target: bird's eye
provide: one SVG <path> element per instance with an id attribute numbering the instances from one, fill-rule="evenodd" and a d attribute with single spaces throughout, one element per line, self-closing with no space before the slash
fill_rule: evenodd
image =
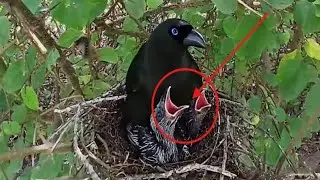
<path id="1" fill-rule="evenodd" d="M 176 36 L 177 34 L 178 36 L 178 30 L 176 28 L 172 28 L 171 31 L 172 35 Z"/>

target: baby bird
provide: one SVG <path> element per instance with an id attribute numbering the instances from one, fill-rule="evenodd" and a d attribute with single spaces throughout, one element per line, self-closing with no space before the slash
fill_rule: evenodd
<path id="1" fill-rule="evenodd" d="M 127 127 L 128 137 L 131 142 L 142 157 L 143 161 L 151 165 L 158 165 L 167 163 L 172 162 L 177 162 L 179 159 L 179 153 L 177 145 L 173 142 L 163 136 L 156 127 L 152 116 L 150 116 L 150 126 L 144 126 L 137 124 L 129 123 Z M 156 119 L 159 125 L 166 134 L 174 138 L 175 127 L 176 129 L 176 124 L 182 115 L 185 110 L 189 107 L 188 105 L 176 106 L 171 100 L 170 94 L 171 86 L 169 86 L 166 91 L 166 92 L 161 98 L 155 109 Z"/>

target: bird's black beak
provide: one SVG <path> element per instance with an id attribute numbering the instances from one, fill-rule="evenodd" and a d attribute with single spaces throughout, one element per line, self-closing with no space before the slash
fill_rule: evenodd
<path id="1" fill-rule="evenodd" d="M 209 103 L 205 95 L 205 91 L 203 90 L 200 95 L 197 99 L 195 105 L 195 110 L 199 112 L 207 111 L 207 110 L 211 108 L 212 105 Z"/>
<path id="2" fill-rule="evenodd" d="M 166 117 L 167 117 L 172 120 L 177 120 L 182 114 L 185 109 L 189 108 L 189 106 L 187 105 L 177 106 L 171 101 L 170 92 L 171 86 L 169 86 L 166 93 L 165 102 L 165 113 Z"/>
<path id="3" fill-rule="evenodd" d="M 192 29 L 190 33 L 188 35 L 183 41 L 183 44 L 187 46 L 193 46 L 201 48 L 205 48 L 205 41 L 202 35 L 197 31 L 193 29 Z"/>

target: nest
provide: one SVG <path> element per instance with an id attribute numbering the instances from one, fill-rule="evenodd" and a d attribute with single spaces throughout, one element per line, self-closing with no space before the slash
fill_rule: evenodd
<path id="1" fill-rule="evenodd" d="M 64 119 L 64 123 L 55 131 L 54 135 L 59 135 L 59 140 L 67 130 L 73 129 L 72 137 L 73 141 L 73 148 L 76 156 L 79 161 L 77 165 L 84 166 L 87 174 L 93 179 L 166 179 L 170 178 L 181 179 L 197 179 L 204 177 L 211 179 L 223 178 L 227 179 L 239 177 L 239 168 L 238 154 L 232 150 L 238 143 L 235 137 L 239 137 L 239 128 L 234 124 L 238 124 L 240 117 L 239 113 L 241 106 L 240 104 L 226 99 L 220 98 L 220 111 L 218 119 L 214 129 L 208 136 L 196 144 L 191 150 L 191 155 L 182 162 L 167 164 L 163 166 L 151 167 L 143 163 L 135 153 L 132 146 L 125 138 L 125 134 L 124 130 L 120 128 L 122 114 L 120 109 L 125 100 L 124 86 L 119 85 L 96 99 L 79 103 L 68 107 L 64 109 L 55 109 L 55 113 L 57 113 Z M 215 109 L 207 115 L 205 123 L 204 130 L 211 125 Z"/>

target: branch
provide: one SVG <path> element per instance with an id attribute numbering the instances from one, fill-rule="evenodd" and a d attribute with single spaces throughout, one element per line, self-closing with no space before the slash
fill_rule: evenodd
<path id="1" fill-rule="evenodd" d="M 303 39 L 303 34 L 301 26 L 295 23 L 293 26 L 293 37 L 292 41 L 288 44 L 288 48 L 290 52 L 294 51 L 294 50 L 302 48 L 301 47 L 301 46 Z"/>
<path id="2" fill-rule="evenodd" d="M 50 154 L 52 153 L 51 148 L 52 148 L 54 144 L 50 144 L 52 143 L 48 144 L 43 144 L 38 146 L 34 146 L 17 151 L 9 152 L 5 153 L 0 156 L 0 164 L 1 164 L 7 161 L 16 159 L 23 158 L 30 155 L 35 155 L 41 153 L 46 154 Z M 54 151 L 55 152 L 63 153 L 72 151 L 72 147 L 71 143 L 67 144 L 61 144 L 57 145 Z"/>
<path id="3" fill-rule="evenodd" d="M 243 5 L 243 6 L 251 11 L 261 17 L 262 17 L 264 16 L 252 8 L 244 2 L 241 0 L 237 0 L 239 3 Z"/>
<path id="4" fill-rule="evenodd" d="M 68 77 L 73 87 L 78 94 L 83 95 L 79 82 L 74 69 L 71 63 L 67 60 L 66 56 L 62 51 L 55 41 L 47 31 L 44 26 L 42 22 L 34 16 L 21 0 L 1 0 L 0 2 L 7 4 L 12 13 L 20 22 L 23 28 L 27 32 L 28 36 L 38 49 L 44 57 L 50 49 L 56 48 L 58 51 L 61 59 L 60 64 L 64 72 Z"/>

